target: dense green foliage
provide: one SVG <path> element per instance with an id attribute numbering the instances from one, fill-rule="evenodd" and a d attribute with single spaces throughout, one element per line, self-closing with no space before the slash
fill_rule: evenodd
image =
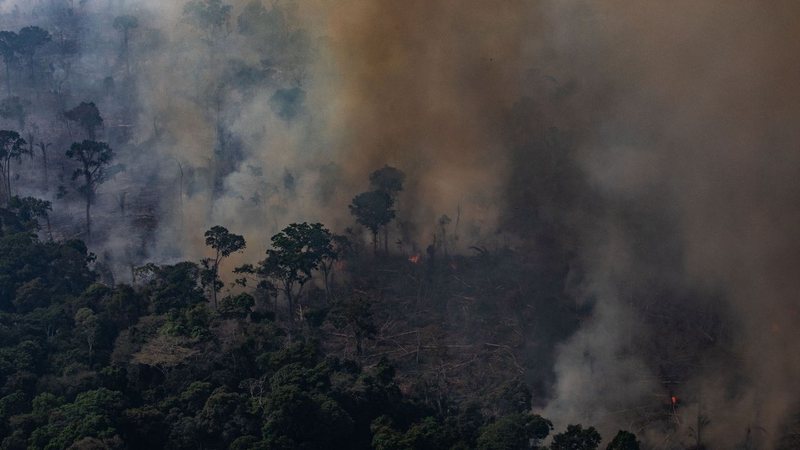
<path id="1" fill-rule="evenodd" d="M 93 257 L 81 241 L 43 242 L 36 236 L 40 219 L 50 206 L 17 198 L 17 209 L 0 209 L 0 423 L 1 449 L 142 448 L 321 449 L 325 448 L 426 449 L 519 449 L 536 447 L 551 433 L 552 423 L 530 412 L 531 394 L 524 385 L 510 383 L 499 397 L 483 404 L 424 396 L 402 386 L 394 365 L 387 358 L 363 359 L 363 342 L 375 336 L 371 297 L 339 285 L 330 303 L 321 319 L 306 314 L 302 329 L 278 319 L 269 299 L 278 291 L 241 292 L 224 297 L 216 310 L 203 293 L 200 266 L 189 262 L 160 266 L 150 264 L 136 270 L 136 286 L 101 284 L 92 269 Z M 283 277 L 309 279 L 325 257 L 334 258 L 335 238 L 319 224 L 294 224 L 275 237 L 265 264 L 275 264 Z M 327 324 L 354 336 L 359 346 L 354 359 L 337 356 L 320 343 L 320 330 Z M 597 442 L 593 428 L 577 434 L 571 426 L 563 439 Z M 225 247 L 218 237 L 236 236 L 217 227 L 208 236 L 212 248 Z"/>

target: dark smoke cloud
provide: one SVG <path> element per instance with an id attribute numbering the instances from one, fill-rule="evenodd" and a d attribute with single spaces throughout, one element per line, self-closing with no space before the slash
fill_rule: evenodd
<path id="1" fill-rule="evenodd" d="M 619 217 L 611 221 L 611 234 L 623 242 L 622 250 L 611 248 L 593 263 L 602 285 L 623 286 L 655 277 L 641 268 L 645 258 L 635 256 L 638 245 L 658 250 L 658 239 L 666 239 L 676 247 L 679 258 L 648 269 L 663 271 L 659 277 L 676 285 L 720 293 L 734 317 L 729 325 L 736 327 L 724 348 L 735 356 L 722 365 L 709 365 L 694 373 L 683 391 L 711 420 L 705 435 L 716 446 L 729 448 L 744 441 L 748 429 L 762 428 L 757 439 L 770 448 L 783 421 L 797 408 L 798 390 L 795 381 L 800 372 L 797 356 L 800 249 L 797 242 L 800 158 L 798 129 L 791 124 L 800 114 L 799 93 L 791 79 L 799 73 L 798 6 L 793 2 L 657 2 L 609 2 L 591 7 L 590 33 L 565 38 L 559 51 L 589 56 L 582 64 L 583 101 L 593 122 L 581 146 L 581 161 L 594 186 L 610 201 L 624 201 L 658 213 L 674 224 L 671 234 L 640 243 L 620 234 Z M 600 297 L 597 317 L 587 332 L 593 346 L 599 338 L 611 339 L 611 349 L 626 350 L 616 340 L 636 330 L 643 317 L 603 319 L 628 301 L 612 292 Z M 582 385 L 597 383 L 611 396 L 630 392 L 624 384 L 608 383 L 608 374 L 596 373 L 576 386 L 562 378 L 562 397 L 553 401 L 552 408 L 577 405 L 598 391 L 575 395 Z M 569 353 L 581 344 L 580 335 L 564 349 L 560 374 L 586 373 L 585 363 Z M 620 351 L 608 358 L 619 375 L 634 370 L 626 364 L 647 359 L 645 355 L 627 357 Z M 569 25 L 574 11 L 562 4 L 554 8 L 553 20 Z M 682 426 L 694 426 L 696 410 L 687 407 L 680 412 Z M 689 304 L 684 322 L 692 321 L 697 304 Z M 635 407 L 647 399 L 633 397 L 627 406 Z M 649 300 L 633 299 L 633 312 Z"/>
<path id="2" fill-rule="evenodd" d="M 341 161 L 348 180 L 346 192 L 362 188 L 368 172 L 388 163 L 407 171 L 409 184 L 401 202 L 402 217 L 411 220 L 419 229 L 415 239 L 429 243 L 438 217 L 444 213 L 454 218 L 460 206 L 463 220 L 470 223 L 475 237 L 492 233 L 497 227 L 505 180 L 510 162 L 499 130 L 504 113 L 524 91 L 529 62 L 536 57 L 538 42 L 532 33 L 529 40 L 522 37 L 539 27 L 539 13 L 529 2 L 517 1 L 498 2 L 416 1 L 341 2 L 331 9 L 330 49 L 339 71 L 339 82 L 333 95 L 339 99 L 341 119 L 336 123 L 343 128 Z"/>
<path id="3" fill-rule="evenodd" d="M 747 430 L 762 429 L 751 441 L 770 446 L 798 399 L 798 267 L 798 128 L 794 126 L 800 107 L 793 80 L 799 72 L 798 7 L 795 2 L 575 2 L 346 2 L 332 13 L 331 49 L 340 71 L 338 90 L 344 133 L 343 165 L 354 187 L 373 168 L 389 162 L 411 173 L 412 187 L 402 206 L 422 228 L 460 202 L 471 202 L 473 217 L 488 228 L 503 226 L 510 211 L 541 214 L 529 227 L 551 221 L 561 239 L 574 234 L 575 270 L 586 271 L 576 295 L 595 304 L 594 317 L 561 349 L 555 397 L 545 411 L 559 421 L 595 420 L 606 432 L 655 418 L 673 392 L 685 397 L 670 424 L 648 428 L 653 443 L 685 441 L 698 413 L 710 417 L 703 437 L 716 446 L 728 447 L 746 441 Z M 696 360 L 683 369 L 681 386 L 666 385 L 664 377 L 681 357 Z M 526 109 L 525 97 L 533 99 L 520 138 L 506 115 Z M 659 363 L 656 348 L 685 340 L 690 348 L 685 355 L 665 354 Z M 576 165 L 546 184 L 539 181 L 554 171 L 540 168 L 556 161 Z M 564 135 L 565 145 L 547 147 L 549 127 Z M 562 188 L 547 193 L 513 196 L 529 186 Z M 670 328 L 653 324 L 652 310 L 666 311 Z M 698 330 L 723 321 L 722 330 L 707 329 L 708 343 Z M 530 152 L 519 151 L 520 140 L 535 142 Z M 565 184 L 563 175 L 579 179 Z"/>

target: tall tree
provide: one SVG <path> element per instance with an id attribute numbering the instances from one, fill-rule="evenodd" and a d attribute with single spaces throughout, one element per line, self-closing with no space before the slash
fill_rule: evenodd
<path id="1" fill-rule="evenodd" d="M 321 254 L 320 271 L 322 272 L 326 296 L 326 300 L 330 302 L 331 294 L 330 286 L 332 282 L 333 271 L 335 263 L 348 254 L 351 250 L 351 244 L 349 240 L 346 236 L 338 235 L 333 235 L 326 231 L 322 236 Z"/>
<path id="2" fill-rule="evenodd" d="M 311 280 L 313 271 L 318 269 L 323 259 L 330 244 L 329 232 L 320 224 L 309 224 L 304 222 L 299 224 L 293 223 L 271 238 L 273 248 L 267 250 L 267 258 L 260 263 L 259 274 L 269 279 L 275 280 L 286 297 L 291 323 L 294 318 L 295 301 L 301 298 L 303 289 L 306 283 Z"/>
<path id="3" fill-rule="evenodd" d="M 30 71 L 31 82 L 35 84 L 35 54 L 41 47 L 50 42 L 52 38 L 49 32 L 37 26 L 28 26 L 19 31 L 16 41 L 16 51 L 25 59 Z"/>
<path id="4" fill-rule="evenodd" d="M 130 32 L 139 26 L 138 20 L 135 16 L 127 15 L 123 15 L 115 18 L 113 24 L 114 29 L 118 31 L 122 34 L 122 47 L 121 52 L 125 61 L 126 69 L 127 73 L 130 74 L 129 55 L 129 46 Z"/>
<path id="5" fill-rule="evenodd" d="M 447 228 L 451 221 L 450 217 L 445 214 L 438 219 L 438 223 L 440 232 L 441 239 L 440 241 L 446 258 L 448 255 L 448 243 Z"/>
<path id="6" fill-rule="evenodd" d="M 99 110 L 93 102 L 81 102 L 78 106 L 64 113 L 65 117 L 69 120 L 77 123 L 86 133 L 89 140 L 95 140 L 96 136 L 96 129 L 103 125 L 103 120 L 100 114 Z"/>
<path id="7" fill-rule="evenodd" d="M 76 330 L 86 341 L 88 347 L 90 362 L 92 361 L 94 346 L 97 340 L 100 328 L 100 324 L 98 318 L 91 309 L 85 307 L 78 310 L 75 315 L 74 319 Z"/>
<path id="8" fill-rule="evenodd" d="M 383 191 L 394 197 L 403 190 L 403 186 L 405 179 L 405 175 L 401 170 L 387 165 L 382 168 L 375 171 L 369 177 L 371 185 L 374 189 Z"/>
<path id="9" fill-rule="evenodd" d="M 0 101 L 0 117 L 9 120 L 16 120 L 19 130 L 24 130 L 28 114 L 26 108 L 30 104 L 16 96 L 8 97 Z"/>
<path id="10" fill-rule="evenodd" d="M 356 356 L 360 358 L 363 354 L 363 344 L 364 340 L 374 337 L 378 330 L 373 321 L 372 303 L 367 295 L 359 292 L 353 292 L 352 297 L 336 302 L 331 312 L 331 320 L 335 327 L 346 330 L 352 334 L 355 342 L 356 350 Z"/>
<path id="11" fill-rule="evenodd" d="M 213 42 L 214 36 L 223 32 L 227 26 L 232 10 L 232 6 L 225 3 L 220 0 L 193 0 L 184 5 L 184 16 L 199 30 L 205 31 L 209 44 Z"/>
<path id="12" fill-rule="evenodd" d="M 49 147 L 53 145 L 51 143 L 40 142 L 37 144 L 40 150 L 42 155 L 44 174 L 44 187 L 45 193 L 49 188 L 49 176 L 48 163 L 47 152 Z"/>
<path id="13" fill-rule="evenodd" d="M 205 232 L 205 241 L 208 246 L 215 250 L 215 256 L 204 260 L 203 263 L 206 268 L 204 281 L 211 286 L 212 293 L 213 297 L 214 307 L 217 308 L 217 294 L 222 285 L 219 279 L 219 266 L 222 260 L 234 253 L 243 250 L 246 246 L 246 242 L 243 236 L 231 233 L 224 227 L 220 226 L 215 226 Z"/>
<path id="14" fill-rule="evenodd" d="M 75 181 L 82 177 L 83 184 L 79 188 L 79 192 L 84 196 L 86 203 L 85 211 L 86 215 L 86 230 L 87 240 L 91 239 L 91 220 L 90 209 L 95 197 L 97 188 L 99 185 L 106 181 L 106 168 L 113 158 L 113 151 L 107 143 L 90 140 L 85 140 L 80 143 L 74 143 L 66 153 L 67 157 L 80 163 L 81 167 L 75 170 L 72 176 L 72 180 Z"/>
<path id="15" fill-rule="evenodd" d="M 405 179 L 405 173 L 394 167 L 386 165 L 382 168 L 375 171 L 369 177 L 371 186 L 376 190 L 386 193 L 392 200 L 392 204 L 396 203 L 398 194 L 403 190 L 403 186 Z M 389 232 L 387 224 L 383 225 L 384 235 L 384 251 L 388 253 Z"/>
<path id="16" fill-rule="evenodd" d="M 336 238 L 329 230 L 319 223 L 315 223 L 310 225 L 308 232 L 309 248 L 311 252 L 316 253 L 319 259 L 319 269 L 323 276 L 324 288 L 325 288 L 326 300 L 330 300 L 330 275 L 332 271 L 334 263 L 339 259 L 340 250 L 336 244 L 342 241 Z"/>
<path id="17" fill-rule="evenodd" d="M 4 62 L 6 74 L 6 82 L 7 96 L 12 97 L 11 86 L 11 64 L 15 61 L 18 36 L 17 33 L 9 31 L 0 31 L 0 54 L 2 57 Z"/>
<path id="18" fill-rule="evenodd" d="M 381 190 L 376 190 L 362 193 L 353 198 L 352 202 L 349 206 L 352 215 L 356 217 L 356 221 L 360 224 L 366 227 L 372 232 L 373 240 L 373 248 L 374 254 L 377 254 L 378 233 L 381 228 L 389 223 L 395 216 L 395 212 L 393 209 L 394 201 L 389 194 Z"/>
<path id="19" fill-rule="evenodd" d="M 14 160 L 20 163 L 22 155 L 28 153 L 26 146 L 26 142 L 16 131 L 0 130 L 0 181 L 2 181 L 2 195 L 0 198 L 4 204 L 8 204 L 12 196 L 12 188 L 11 161 Z"/>

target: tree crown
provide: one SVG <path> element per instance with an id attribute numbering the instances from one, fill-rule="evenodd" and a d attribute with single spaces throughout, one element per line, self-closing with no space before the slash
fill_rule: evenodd
<path id="1" fill-rule="evenodd" d="M 379 190 L 375 190 L 359 194 L 353 198 L 350 208 L 351 214 L 355 216 L 358 223 L 370 229 L 373 233 L 377 233 L 380 228 L 395 218 L 395 212 L 393 209 L 394 202 L 391 196 L 386 192 Z"/>
<path id="2" fill-rule="evenodd" d="M 304 283 L 311 278 L 311 273 L 318 268 L 323 259 L 334 255 L 331 232 L 319 223 L 309 224 L 305 222 L 291 224 L 280 232 L 272 237 L 272 249 L 267 250 L 267 258 L 261 264 L 261 270 L 268 276 L 273 276 L 287 281 Z"/>
<path id="3" fill-rule="evenodd" d="M 0 159 L 6 160 L 15 159 L 19 161 L 22 155 L 28 152 L 27 148 L 25 147 L 27 143 L 17 132 L 8 130 L 0 130 Z"/>
<path id="4" fill-rule="evenodd" d="M 186 4 L 184 8 L 184 15 L 192 22 L 201 29 L 210 28 L 217 29 L 221 28 L 228 22 L 232 8 L 232 6 L 224 3 L 220 0 L 193 0 Z"/>
<path id="5" fill-rule="evenodd" d="M 246 246 L 246 242 L 243 236 L 231 233 L 224 227 L 220 226 L 215 226 L 205 232 L 205 241 L 207 245 L 218 251 L 222 257 L 227 257 L 231 254 L 243 250 Z"/>
<path id="6" fill-rule="evenodd" d="M 96 129 L 103 125 L 103 120 L 100 114 L 99 110 L 93 102 L 81 102 L 78 106 L 64 113 L 65 117 L 69 120 L 78 123 L 88 134 L 92 139 Z"/>
<path id="7" fill-rule="evenodd" d="M 38 50 L 38 48 L 50 42 L 52 38 L 49 32 L 37 26 L 30 26 L 21 29 L 15 40 L 16 44 L 16 51 L 22 55 L 31 56 Z"/>
<path id="8" fill-rule="evenodd" d="M 375 171 L 369 177 L 371 185 L 374 189 L 385 192 L 391 196 L 394 196 L 398 193 L 403 190 L 403 185 L 405 178 L 405 174 L 399 169 L 387 165 L 382 168 Z"/>
<path id="9" fill-rule="evenodd" d="M 115 18 L 113 24 L 114 28 L 119 31 L 124 31 L 136 28 L 138 27 L 138 20 L 135 16 L 127 15 L 123 15 Z"/>

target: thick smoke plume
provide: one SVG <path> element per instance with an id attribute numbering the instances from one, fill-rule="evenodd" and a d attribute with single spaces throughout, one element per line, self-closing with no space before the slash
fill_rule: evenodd
<path id="1" fill-rule="evenodd" d="M 608 430 L 646 419 L 650 404 L 669 409 L 671 394 L 684 398 L 674 413 L 677 432 L 663 431 L 670 445 L 690 433 L 723 448 L 744 443 L 770 445 L 797 404 L 799 367 L 797 337 L 800 249 L 798 245 L 798 131 L 792 124 L 800 114 L 800 100 L 791 80 L 798 72 L 798 6 L 792 2 L 604 2 L 436 2 L 352 2 L 334 12 L 332 51 L 343 81 L 335 94 L 342 103 L 346 170 L 355 181 L 370 169 L 388 162 L 410 172 L 414 181 L 407 207 L 420 227 L 462 202 L 470 202 L 476 218 L 491 227 L 513 207 L 502 193 L 525 190 L 532 179 L 514 175 L 523 158 L 538 158 L 542 154 L 513 152 L 515 137 L 504 113 L 526 96 L 558 96 L 541 85 L 545 79 L 572 93 L 555 106 L 538 98 L 540 119 L 573 132 L 574 160 L 584 173 L 582 198 L 592 198 L 601 205 L 564 204 L 560 220 L 565 234 L 578 230 L 576 271 L 586 271 L 578 296 L 594 302 L 596 312 L 588 323 L 563 349 L 556 368 L 559 379 L 553 400 L 545 411 L 559 420 L 591 420 Z M 658 347 L 682 340 L 706 342 L 687 346 L 685 355 L 667 354 L 661 362 L 641 339 Z M 679 358 L 694 358 L 695 367 L 675 386 L 664 379 Z M 649 326 L 657 310 L 676 320 L 673 329 Z M 721 329 L 697 329 L 722 321 Z M 541 157 L 536 166 L 551 162 Z"/>
<path id="2" fill-rule="evenodd" d="M 464 236 L 461 247 L 493 241 L 499 223 L 509 157 L 504 150 L 503 117 L 525 89 L 531 69 L 520 62 L 534 60 L 538 39 L 521 39 L 528 30 L 538 28 L 538 11 L 515 1 L 498 8 L 487 3 L 412 2 L 408 3 L 346 1 L 333 6 L 324 2 L 279 5 L 266 12 L 281 17 L 264 25 L 285 27 L 264 35 L 284 39 L 289 33 L 296 42 L 275 57 L 281 64 L 268 85 L 245 89 L 215 54 L 253 64 L 265 53 L 244 38 L 220 29 L 219 35 L 204 36 L 188 24 L 181 8 L 142 7 L 144 11 L 159 12 L 153 23 L 163 34 L 149 60 L 138 90 L 144 105 L 139 127 L 160 134 L 158 144 L 163 166 L 173 166 L 172 173 L 159 172 L 176 184 L 191 183 L 201 186 L 169 204 L 170 211 L 178 211 L 170 226 L 162 227 L 164 243 L 174 243 L 193 235 L 198 226 L 220 222 L 247 235 L 251 243 L 250 259 L 268 243 L 268 239 L 281 225 L 294 220 L 323 220 L 340 230 L 353 222 L 346 208 L 352 196 L 368 187 L 368 174 L 386 163 L 406 171 L 408 183 L 398 205 L 400 221 L 391 236 L 411 252 L 430 244 L 442 214 L 451 218 Z M 282 118 L 273 101 L 275 89 L 301 88 L 305 99 L 296 115 Z M 204 251 L 199 238 L 182 246 L 196 256 Z M 230 2 L 237 18 L 253 1 Z M 220 128 L 234 138 L 234 143 L 219 137 Z"/>
<path id="3" fill-rule="evenodd" d="M 648 397 L 629 398 L 631 381 L 640 377 L 637 361 L 652 359 L 652 355 L 631 355 L 633 336 L 653 336 L 654 330 L 640 330 L 655 302 L 673 302 L 686 310 L 673 332 L 701 336 L 706 331 L 724 358 L 694 361 L 696 367 L 683 385 L 671 389 L 688 400 L 675 419 L 681 426 L 698 428 L 696 414 L 706 415 L 710 422 L 702 433 L 715 447 L 728 448 L 745 443 L 771 446 L 790 412 L 796 411 L 798 399 L 798 300 L 800 253 L 797 239 L 800 154 L 798 129 L 790 124 L 800 115 L 800 96 L 791 79 L 798 71 L 798 5 L 792 2 L 710 2 L 639 3 L 611 2 L 585 9 L 582 31 L 574 33 L 576 2 L 564 2 L 553 8 L 553 23 L 563 23 L 559 52 L 576 55 L 584 92 L 580 96 L 589 129 L 581 145 L 581 162 L 593 186 L 611 204 L 623 204 L 660 220 L 657 226 L 642 220 L 636 233 L 625 234 L 620 215 L 607 223 L 609 235 L 624 242 L 586 262 L 593 279 L 600 275 L 599 284 L 588 284 L 589 293 L 597 295 L 597 313 L 591 324 L 564 348 L 558 367 L 560 378 L 559 394 L 548 409 L 575 411 L 575 406 L 624 393 L 626 408 L 645 406 Z M 732 315 L 723 331 L 687 329 L 698 313 L 722 296 L 724 306 L 717 308 Z M 609 343 L 596 357 L 609 356 L 600 367 L 612 366 L 612 373 L 587 369 L 587 352 L 592 356 L 599 341 Z M 625 320 L 615 313 L 627 304 L 634 315 Z M 592 289 L 610 283 L 616 288 L 610 292 Z M 617 426 L 625 414 L 607 416 Z M 660 284 L 668 284 L 673 294 L 664 296 Z M 683 337 L 655 337 L 660 344 Z M 601 388 L 581 395 L 586 384 Z M 671 223 L 666 234 L 652 232 Z M 693 291 L 688 301 L 680 291 Z"/>
<path id="4" fill-rule="evenodd" d="M 538 10 L 521 1 L 499 2 L 418 1 L 402 2 L 368 2 L 350 1 L 331 9 L 331 52 L 339 71 L 339 82 L 333 95 L 339 99 L 341 118 L 336 122 L 345 131 L 341 141 L 343 165 L 350 190 L 357 189 L 369 172 L 385 164 L 397 166 L 408 173 L 409 185 L 401 205 L 401 215 L 418 227 L 416 239 L 430 241 L 436 221 L 443 213 L 453 218 L 460 213 L 472 232 L 470 239 L 485 237 L 497 229 L 509 163 L 502 123 L 504 113 L 525 91 L 526 75 L 538 51 L 539 41 L 535 35 L 525 36 L 529 31 L 539 29 Z"/>
<path id="5" fill-rule="evenodd" d="M 546 413 L 558 421 L 585 420 L 611 430 L 647 420 L 640 410 L 675 395 L 685 398 L 676 413 L 677 437 L 698 421 L 691 416 L 708 415 L 705 439 L 725 447 L 750 439 L 769 443 L 796 404 L 798 291 L 798 131 L 793 125 L 800 103 L 790 80 L 798 71 L 797 7 L 792 2 L 644 2 L 466 2 L 445 1 L 347 2 L 288 8 L 281 33 L 297 33 L 298 44 L 287 54 L 274 55 L 284 63 L 270 86 L 247 91 L 231 85 L 214 54 L 234 54 L 245 61 L 264 56 L 233 35 L 203 37 L 185 23 L 180 7 L 166 15 L 164 5 L 152 6 L 165 33 L 145 73 L 142 127 L 161 128 L 164 155 L 196 170 L 193 183 L 207 183 L 182 199 L 180 236 L 195 236 L 199 225 L 223 223 L 246 234 L 257 255 L 275 229 L 291 220 L 325 220 L 347 225 L 347 200 L 365 186 L 369 172 L 388 163 L 407 172 L 409 183 L 399 206 L 406 225 L 400 235 L 419 246 L 429 243 L 440 214 L 460 215 L 465 224 L 464 246 L 484 241 L 516 214 L 536 214 L 539 220 L 522 223 L 536 229 L 542 221 L 555 223 L 558 240 L 574 234 L 574 271 L 586 273 L 576 296 L 595 305 L 594 317 L 563 348 L 555 369 L 559 378 Z M 707 323 L 695 318 L 720 296 L 725 300 L 715 311 L 735 330 L 710 333 L 709 349 L 686 350 L 698 365 L 675 386 L 664 384 L 674 353 L 655 362 L 652 346 L 669 346 L 679 332 L 703 340 L 697 330 L 679 323 Z M 571 136 L 569 143 L 547 150 L 566 153 L 583 178 L 581 182 L 541 181 L 564 174 L 546 166 L 566 155 L 549 155 L 540 149 L 551 127 Z M 306 92 L 305 109 L 287 121 L 270 104 L 273 89 L 295 87 Z M 230 169 L 219 169 L 219 128 L 240 139 L 241 160 Z M 675 328 L 651 327 L 653 303 L 674 303 Z M 554 184 L 595 204 L 560 199 Z M 546 193 L 514 197 L 530 184 Z M 200 242 L 181 248 L 203 249 Z M 536 105 L 526 112 L 526 97 Z M 247 5 L 233 2 L 236 13 Z M 533 141 L 532 151 L 518 150 Z"/>

